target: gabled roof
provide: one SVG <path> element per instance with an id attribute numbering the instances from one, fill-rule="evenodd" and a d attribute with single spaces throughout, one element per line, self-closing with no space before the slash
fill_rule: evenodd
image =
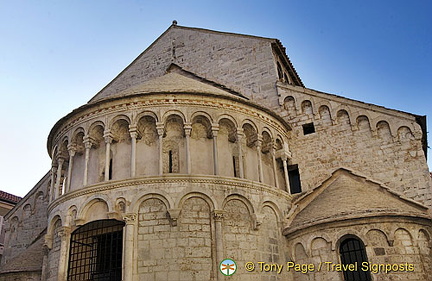
<path id="1" fill-rule="evenodd" d="M 152 78 L 163 75 L 160 67 L 165 68 L 167 66 L 165 58 L 157 61 L 152 61 L 152 71 L 143 76 L 141 64 L 146 56 L 153 56 L 156 54 L 169 53 L 174 52 L 170 46 L 164 45 L 161 42 L 168 39 L 173 40 L 175 39 L 177 33 L 183 30 L 199 34 L 209 34 L 222 35 L 227 37 L 232 36 L 238 38 L 246 38 L 268 42 L 272 47 L 275 53 L 280 57 L 282 62 L 297 86 L 305 87 L 302 82 L 294 67 L 285 52 L 285 49 L 279 40 L 275 39 L 256 36 L 239 34 L 226 32 L 222 32 L 205 29 L 180 26 L 174 23 L 164 32 L 145 50 L 110 82 L 87 103 L 94 103 L 100 100 L 108 98 L 127 88 L 133 87 L 140 83 Z M 160 49 L 155 49 L 157 47 Z"/>
<path id="2" fill-rule="evenodd" d="M 160 77 L 155 78 L 138 85 L 125 90 L 113 95 L 109 96 L 110 99 L 115 98 L 131 96 L 139 94 L 175 93 L 176 94 L 186 93 L 207 94 L 227 96 L 235 96 L 248 99 L 239 93 L 229 89 L 226 87 L 198 76 L 191 72 L 184 70 L 175 64 L 171 64 L 168 68 L 166 74 Z"/>
<path id="3" fill-rule="evenodd" d="M 331 222 L 370 217 L 383 216 L 411 217 L 431 219 L 427 207 L 398 193 L 379 183 L 368 179 L 362 176 L 357 175 L 350 171 L 342 168 L 334 172 L 330 178 L 326 180 L 323 184 L 301 196 L 297 200 L 293 202 L 293 206 L 288 219 L 288 223 L 284 231 L 284 236 L 299 230 L 312 226 Z"/>

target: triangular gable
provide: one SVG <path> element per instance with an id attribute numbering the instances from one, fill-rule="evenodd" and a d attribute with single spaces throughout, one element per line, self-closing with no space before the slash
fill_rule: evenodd
<path id="1" fill-rule="evenodd" d="M 130 88 L 108 97 L 109 99 L 144 94 L 163 93 L 167 94 L 172 93 L 179 94 L 183 93 L 198 94 L 207 94 L 233 97 L 235 96 L 239 98 L 248 99 L 239 93 L 232 90 L 224 86 L 198 76 L 191 72 L 184 70 L 175 64 L 171 64 L 168 68 L 165 75 L 152 79 L 141 84 Z"/>
<path id="2" fill-rule="evenodd" d="M 293 78 L 299 86 L 304 86 L 301 80 L 286 54 L 284 48 L 280 42 L 276 39 L 254 36 L 224 32 L 215 31 L 204 29 L 179 26 L 174 23 L 163 33 L 143 52 L 98 93 L 88 102 L 90 103 L 109 98 L 119 92 L 143 83 L 144 82 L 163 75 L 169 64 L 175 62 L 182 66 L 187 68 L 188 60 L 193 60 L 194 55 L 193 48 L 201 48 L 195 45 L 185 46 L 184 45 L 176 46 L 180 38 L 186 42 L 188 36 L 202 36 L 202 40 L 206 40 L 208 50 L 218 48 L 225 49 L 224 42 L 228 42 L 234 39 L 243 40 L 251 40 L 255 42 L 266 42 L 277 47 L 278 55 L 284 57 L 282 59 Z M 188 48 L 188 57 L 177 58 L 180 49 Z M 207 39 L 213 37 L 220 37 L 225 36 L 226 40 L 219 40 Z M 215 68 L 215 65 L 208 65 L 208 68 Z M 197 73 L 201 76 L 205 76 L 205 73 Z M 227 52 L 231 51 L 227 47 Z M 229 72 L 229 68 L 224 70 Z M 218 77 L 213 74 L 213 78 Z"/>
<path id="3" fill-rule="evenodd" d="M 333 175 L 321 185 L 305 194 L 293 202 L 293 208 L 289 215 L 287 227 L 285 228 L 284 235 L 299 229 L 313 225 L 341 220 L 378 216 L 404 216 L 430 218 L 427 207 L 398 193 L 379 183 L 355 174 L 348 170 L 344 169 L 340 169 L 331 174 Z"/>

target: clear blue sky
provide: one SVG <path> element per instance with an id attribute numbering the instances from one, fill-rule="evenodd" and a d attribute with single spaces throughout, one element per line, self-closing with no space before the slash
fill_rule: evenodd
<path id="1" fill-rule="evenodd" d="M 305 85 L 310 88 L 421 115 L 428 115 L 428 124 L 432 124 L 431 88 L 432 74 L 432 1 L 425 0 L 407 1 L 392 0 L 382 1 L 311 0 L 283 1 L 102 1 L 22 1 L 0 0 L 0 119 L 1 123 L 0 148 L 0 189 L 21 196 L 25 195 L 50 168 L 50 161 L 46 148 L 46 140 L 49 132 L 56 121 L 77 107 L 85 103 L 109 82 L 160 35 L 176 19 L 180 25 L 276 38 L 280 39 Z"/>

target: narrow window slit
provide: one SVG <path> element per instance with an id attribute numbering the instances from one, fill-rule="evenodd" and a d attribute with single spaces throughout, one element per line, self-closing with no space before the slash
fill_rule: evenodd
<path id="1" fill-rule="evenodd" d="M 169 173 L 173 173 L 173 155 L 172 150 L 169 150 Z"/>

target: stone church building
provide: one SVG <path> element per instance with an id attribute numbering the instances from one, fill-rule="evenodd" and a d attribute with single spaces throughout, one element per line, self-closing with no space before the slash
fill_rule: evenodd
<path id="1" fill-rule="evenodd" d="M 431 280 L 432 193 L 430 176 L 426 162 L 426 122 L 424 117 L 310 89 L 304 85 L 279 40 L 267 38 L 179 26 L 174 22 L 165 32 L 104 88 L 85 104 L 66 115 L 54 125 L 48 137 L 47 149 L 52 161 L 52 168 L 6 216 L 4 252 L 0 269 L 0 280 L 121 280 L 130 281 L 153 280 L 289 280 Z M 236 272 L 228 277 L 221 272 L 222 260 L 227 258 L 236 261 Z M 279 273 L 276 266 L 284 267 Z"/>

